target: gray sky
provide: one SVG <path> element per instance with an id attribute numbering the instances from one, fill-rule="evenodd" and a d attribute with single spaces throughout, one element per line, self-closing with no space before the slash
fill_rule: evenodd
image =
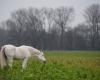
<path id="1" fill-rule="evenodd" d="M 84 21 L 83 15 L 84 11 L 86 8 L 87 7 L 92 4 L 95 3 L 99 3 L 100 5 L 100 0 L 0 0 L 0 22 L 1 22 L 9 18 L 10 18 L 11 14 L 11 12 L 15 11 L 15 10 L 23 8 L 36 7 L 36 8 L 49 7 L 56 8 L 54 7 L 66 6 L 70 7 L 70 6 L 74 8 L 75 10 L 75 18 L 73 22 L 73 25 L 78 25 L 76 24 L 80 23 Z"/>

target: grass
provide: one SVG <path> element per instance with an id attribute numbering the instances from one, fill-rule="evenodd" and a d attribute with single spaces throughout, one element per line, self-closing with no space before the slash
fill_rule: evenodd
<path id="1" fill-rule="evenodd" d="M 45 51 L 45 55 L 47 60 L 47 64 L 43 64 L 39 61 L 31 59 L 28 61 L 28 65 L 25 71 L 23 72 L 21 72 L 21 61 L 14 61 L 13 68 L 11 71 L 7 66 L 4 70 L 0 70 L 0 80 L 100 80 L 100 51 Z"/>

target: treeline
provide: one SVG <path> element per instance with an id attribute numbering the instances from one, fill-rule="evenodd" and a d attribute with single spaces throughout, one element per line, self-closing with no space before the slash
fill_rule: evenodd
<path id="1" fill-rule="evenodd" d="M 17 46 L 22 45 L 30 45 L 40 49 L 51 50 L 89 50 L 93 49 L 96 50 L 100 50 L 100 5 L 96 4 L 94 4 L 90 6 L 84 11 L 84 15 L 83 15 L 86 21 L 80 24 L 73 28 L 71 27 L 71 23 L 74 19 L 74 9 L 70 7 L 61 7 L 53 9 L 51 8 L 46 8 L 38 9 L 36 8 L 22 9 L 15 11 L 11 14 L 11 18 L 1 23 L 0 34 L 0 46 L 1 46 L 5 44 L 13 44 Z"/>

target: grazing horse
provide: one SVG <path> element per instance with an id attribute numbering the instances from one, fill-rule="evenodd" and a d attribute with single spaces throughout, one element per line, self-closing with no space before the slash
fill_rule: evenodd
<path id="1" fill-rule="evenodd" d="M 38 57 L 37 58 L 45 63 L 46 61 L 46 60 L 42 51 L 40 51 L 37 49 L 30 46 L 26 46 L 24 45 L 17 47 L 13 45 L 6 45 L 2 46 L 0 54 L 1 59 L 0 57 L 1 61 L 0 59 L 1 63 L 1 68 L 3 69 L 4 66 L 9 65 L 10 68 L 12 68 L 13 59 L 22 59 L 23 61 L 22 65 L 22 69 L 25 69 L 26 68 L 28 59 L 32 56 Z"/>

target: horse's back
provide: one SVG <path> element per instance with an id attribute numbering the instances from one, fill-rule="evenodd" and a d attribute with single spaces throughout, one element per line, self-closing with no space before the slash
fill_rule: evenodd
<path id="1" fill-rule="evenodd" d="M 20 47 L 16 47 L 15 57 L 17 58 L 17 57 L 21 58 L 30 57 L 31 56 L 29 51 L 27 47 L 25 46 L 18 46 Z"/>
<path id="2" fill-rule="evenodd" d="M 4 45 L 3 47 L 12 48 L 16 47 L 16 46 L 9 44 L 8 45 Z"/>

